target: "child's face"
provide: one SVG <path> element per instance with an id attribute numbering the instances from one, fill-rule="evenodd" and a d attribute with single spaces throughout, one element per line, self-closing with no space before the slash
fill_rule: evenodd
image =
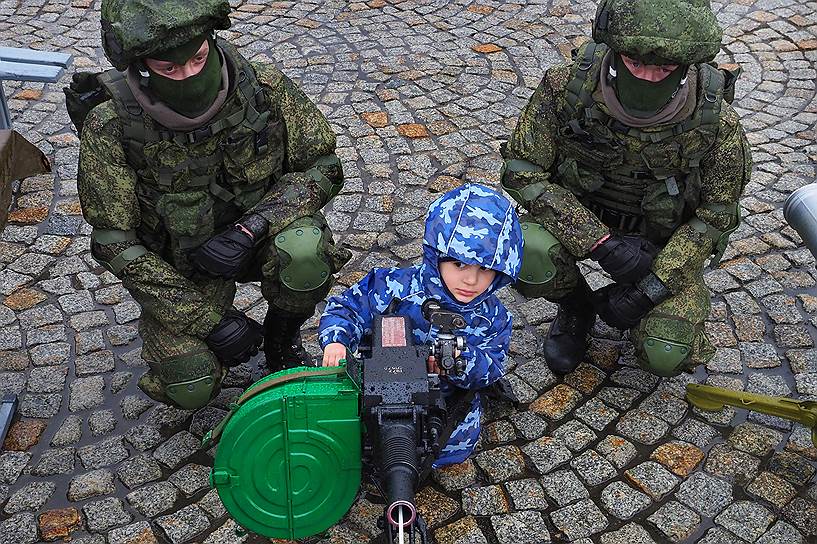
<path id="1" fill-rule="evenodd" d="M 493 281 L 497 271 L 472 264 L 465 264 L 458 261 L 444 261 L 439 264 L 439 270 L 443 283 L 459 302 L 468 303 L 486 291 Z"/>

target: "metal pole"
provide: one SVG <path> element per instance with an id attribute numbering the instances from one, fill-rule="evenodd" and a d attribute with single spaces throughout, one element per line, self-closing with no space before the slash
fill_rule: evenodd
<path id="1" fill-rule="evenodd" d="M 3 80 L 0 80 L 0 130 L 4 130 L 11 129 L 11 119 L 10 114 L 3 89 Z"/>

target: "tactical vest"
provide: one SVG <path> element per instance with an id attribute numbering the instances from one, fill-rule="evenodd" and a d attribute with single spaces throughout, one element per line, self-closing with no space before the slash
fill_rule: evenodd
<path id="1" fill-rule="evenodd" d="M 205 125 L 189 132 L 177 132 L 162 126 L 143 111 L 129 87 L 123 73 L 111 69 L 98 77 L 110 97 L 122 125 L 122 143 L 128 164 L 137 174 L 136 190 L 142 219 L 136 233 L 145 246 L 163 256 L 185 275 L 192 270 L 187 260 L 187 253 L 208 239 L 218 230 L 235 221 L 260 200 L 283 173 L 285 154 L 285 134 L 280 112 L 269 100 L 252 67 L 231 44 L 216 39 L 231 70 L 231 88 L 220 112 Z"/>
<path id="2" fill-rule="evenodd" d="M 565 88 L 564 100 L 559 102 L 556 112 L 560 127 L 557 142 L 556 174 L 560 184 L 572 191 L 582 203 L 611 228 L 620 231 L 640 234 L 662 245 L 679 226 L 689 220 L 700 202 L 700 161 L 715 144 L 719 132 L 722 98 L 731 101 L 731 96 L 723 94 L 729 82 L 729 88 L 737 76 L 707 64 L 698 65 L 698 102 L 692 115 L 680 123 L 641 128 L 630 127 L 610 116 L 604 105 L 592 97 L 598 86 L 603 58 L 609 49 L 606 45 L 590 42 L 580 48 L 571 69 L 571 78 Z"/>

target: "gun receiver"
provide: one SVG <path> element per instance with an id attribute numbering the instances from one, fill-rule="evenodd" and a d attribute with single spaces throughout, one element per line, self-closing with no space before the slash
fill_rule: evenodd
<path id="1" fill-rule="evenodd" d="M 422 307 L 423 316 L 438 330 L 431 346 L 414 345 L 411 318 L 392 314 L 399 301 L 392 303 L 384 315 L 374 316 L 371 347 L 363 350 L 362 415 L 367 431 L 367 445 L 363 450 L 372 456 L 380 485 L 385 495 L 386 507 L 378 525 L 385 533 L 389 544 L 428 544 L 427 526 L 415 506 L 415 493 L 425 466 L 429 466 L 445 444 L 453 428 L 449 425 L 451 414 L 442 394 L 439 374 L 428 374 L 427 361 L 430 354 L 436 356 L 443 373 L 454 375 L 465 370 L 457 351 L 464 348 L 464 338 L 454 335 L 454 329 L 466 327 L 463 316 L 442 308 L 438 301 L 430 298 Z"/>
<path id="2" fill-rule="evenodd" d="M 716 411 L 721 409 L 726 405 L 750 410 L 765 414 L 780 417 L 792 421 L 799 422 L 812 430 L 812 440 L 815 447 L 817 447 L 817 402 L 809 401 L 800 401 L 784 397 L 776 397 L 698 384 L 688 384 L 686 388 L 687 399 L 695 406 L 705 411 Z"/>

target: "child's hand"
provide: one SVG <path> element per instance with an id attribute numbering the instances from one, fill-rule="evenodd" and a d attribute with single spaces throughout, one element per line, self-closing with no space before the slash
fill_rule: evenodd
<path id="1" fill-rule="evenodd" d="M 347 349 L 345 345 L 336 342 L 327 345 L 324 349 L 322 364 L 322 366 L 338 366 L 340 360 L 346 358 Z"/>

